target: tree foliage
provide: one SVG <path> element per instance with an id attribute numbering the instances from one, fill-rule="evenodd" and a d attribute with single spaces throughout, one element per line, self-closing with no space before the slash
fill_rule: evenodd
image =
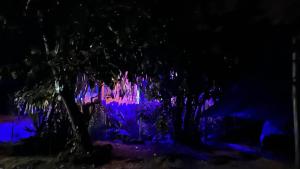
<path id="1" fill-rule="evenodd" d="M 153 49 L 158 50 L 164 45 L 166 36 L 162 21 L 158 21 L 152 18 L 151 10 L 133 1 L 118 3 L 107 1 L 88 1 L 84 2 L 76 1 L 69 3 L 66 1 L 58 1 L 54 2 L 50 1 L 41 2 L 28 0 L 26 5 L 21 9 L 22 13 L 22 19 L 14 23 L 15 31 L 19 31 L 24 43 L 22 44 L 23 52 L 21 57 L 13 65 L 5 65 L 1 70 L 1 77 L 18 80 L 24 83 L 24 87 L 15 94 L 15 101 L 20 111 L 29 114 L 38 121 L 45 121 L 52 124 L 51 130 L 55 130 L 55 124 L 59 125 L 59 119 L 64 119 L 57 116 L 66 112 L 70 120 L 72 129 L 76 136 L 86 147 L 90 147 L 87 131 L 86 123 L 79 111 L 74 100 L 78 75 L 82 74 L 86 74 L 91 84 L 97 81 L 104 82 L 111 85 L 116 81 L 120 72 L 130 71 L 131 79 L 135 79 L 133 76 L 146 74 L 153 75 L 158 74 L 159 67 L 163 67 L 159 57 L 148 52 Z M 7 32 L 11 31 L 4 24 L 2 32 Z M 44 127 L 36 123 L 37 129 L 38 130 Z M 45 118 L 41 119 L 39 117 L 40 113 Z M 43 132 L 38 131 L 40 135 Z"/>
<path id="2" fill-rule="evenodd" d="M 232 71 L 239 60 L 233 53 L 228 51 L 227 39 L 232 38 L 225 33 L 235 27 L 233 23 L 242 23 L 236 29 L 242 28 L 245 23 L 259 23 L 265 20 L 272 24 L 280 23 L 287 18 L 287 22 L 292 22 L 299 16 L 296 11 L 292 18 L 287 9 L 294 9 L 293 3 L 288 3 L 278 11 L 284 17 L 280 17 L 276 13 L 264 5 L 267 0 L 255 3 L 249 10 L 244 8 L 247 3 L 236 1 L 229 2 L 203 1 L 189 1 L 181 3 L 167 1 L 163 2 L 153 1 L 142 2 L 131 0 L 127 0 L 120 2 L 104 0 L 70 1 L 62 0 L 50 1 L 28 0 L 24 2 L 14 0 L 2 2 L 0 14 L 0 38 L 9 41 L 14 41 L 16 50 L 8 52 L 14 57 L 8 60 L 12 62 L 2 64 L 0 71 L 0 78 L 17 80 L 21 82 L 24 87 L 16 93 L 16 102 L 20 110 L 31 114 L 35 112 L 47 113 L 60 111 L 61 107 L 56 105 L 67 103 L 68 107 L 64 111 L 76 111 L 74 99 L 76 89 L 77 75 L 86 74 L 91 84 L 95 81 L 101 81 L 112 86 L 121 72 L 128 71 L 132 82 L 135 76 L 142 75 L 149 75 L 156 83 L 155 87 L 160 93 L 166 105 L 170 103 L 171 96 L 179 96 L 177 100 L 179 107 L 183 108 L 184 96 L 195 98 L 197 94 L 211 86 L 213 81 L 224 82 L 226 78 Z M 261 15 L 252 15 L 254 11 L 258 11 Z M 243 37 L 234 39 L 237 44 Z M 176 74 L 175 78 L 169 77 Z M 59 108 L 54 111 L 54 107 Z M 78 120 L 82 116 L 78 115 Z M 74 115 L 78 114 L 78 110 Z"/>

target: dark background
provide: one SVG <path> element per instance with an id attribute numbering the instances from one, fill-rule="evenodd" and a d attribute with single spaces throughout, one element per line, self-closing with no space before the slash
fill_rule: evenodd
<path id="1" fill-rule="evenodd" d="M 225 97 L 222 102 L 225 111 L 231 112 L 233 108 L 246 107 L 250 106 L 262 110 L 257 112 L 264 112 L 256 114 L 269 118 L 273 116 L 291 119 L 292 115 L 291 102 L 291 55 L 295 47 L 292 43 L 292 38 L 299 36 L 298 25 L 300 13 L 299 6 L 299 2 L 295 0 L 278 0 L 248 1 L 234 0 L 229 2 L 216 0 L 210 1 L 205 0 L 197 1 L 188 0 L 179 2 L 169 1 L 162 2 L 158 1 L 137 2 L 153 11 L 154 15 L 158 20 L 161 18 L 173 18 L 167 29 L 168 37 L 168 44 L 170 48 L 187 50 L 194 59 L 199 61 L 192 64 L 199 64 L 200 69 L 193 71 L 195 77 L 199 75 L 199 70 L 204 70 L 208 72 L 210 78 L 217 79 L 224 86 Z M 26 2 L 20 0 L 0 1 L 0 22 L 2 26 L 0 30 L 0 48 L 1 66 L 6 65 L 13 64 L 21 60 L 24 56 L 24 52 L 30 42 L 39 41 L 38 37 L 33 36 L 34 32 L 38 30 L 38 26 L 31 23 L 31 21 L 24 20 L 23 15 Z M 23 82 L 6 79 L 0 80 L 0 97 L 1 113 L 7 114 L 9 112 L 13 111 L 9 105 L 11 101 L 10 96 Z M 227 72 L 223 72 L 224 68 L 215 60 L 227 60 L 223 58 L 229 58 L 229 62 L 233 63 L 233 68 L 226 68 Z M 33 24 L 28 27 L 25 34 L 21 27 L 27 24 Z M 72 3 L 64 2 L 67 8 L 72 8 Z M 53 4 L 44 2 L 45 6 Z M 37 3 L 41 1 L 33 1 Z"/>

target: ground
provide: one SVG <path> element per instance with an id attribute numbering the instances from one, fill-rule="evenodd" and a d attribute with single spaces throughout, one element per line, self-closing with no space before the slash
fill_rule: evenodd
<path id="1" fill-rule="evenodd" d="M 61 169 L 70 169 L 68 168 L 81 169 L 95 168 L 100 169 L 153 169 L 151 168 L 160 169 L 191 169 L 195 168 L 208 169 L 213 169 L 217 168 L 228 169 L 240 168 L 247 169 L 263 169 L 267 168 L 278 169 L 286 169 L 293 168 L 291 164 L 265 158 L 254 155 L 246 154 L 235 150 L 225 149 L 206 149 L 202 151 L 179 144 L 170 145 L 154 144 L 143 145 L 134 144 L 130 145 L 116 142 L 97 142 L 94 144 L 110 144 L 113 146 L 112 159 L 110 162 L 99 166 L 82 164 L 76 165 L 69 162 L 58 162 L 56 156 L 9 156 L 0 151 L 0 168 L 9 169 L 50 169 L 54 168 Z"/>
<path id="2" fill-rule="evenodd" d="M 96 141 L 94 145 L 104 145 L 111 144 L 113 148 L 112 153 L 112 157 L 110 161 L 102 165 L 86 165 L 82 164 L 76 165 L 70 162 L 62 162 L 58 160 L 57 155 L 49 156 L 12 156 L 10 152 L 12 146 L 16 145 L 16 143 L 0 143 L 0 169 L 67 169 L 71 168 L 78 169 L 88 168 L 107 169 L 188 169 L 199 168 L 204 169 L 225 168 L 232 169 L 236 168 L 253 169 L 262 169 L 266 168 L 279 169 L 288 169 L 293 168 L 290 161 L 277 160 L 272 160 L 259 153 L 260 150 L 252 147 L 248 147 L 244 145 L 224 144 L 212 144 L 200 147 L 191 147 L 177 143 L 171 144 L 156 144 L 149 142 L 142 144 L 125 144 L 120 141 L 109 142 L 107 141 Z M 11 138 L 10 127 L 15 125 L 9 125 L 12 124 L 19 124 L 19 121 L 25 121 L 23 120 L 17 120 L 18 123 L 11 123 L 17 119 L 1 116 L 0 125 L 2 131 L 0 133 L 1 138 L 16 140 Z M 20 136 L 25 132 L 21 130 L 20 131 L 14 130 L 14 135 L 18 135 L 18 131 Z"/>

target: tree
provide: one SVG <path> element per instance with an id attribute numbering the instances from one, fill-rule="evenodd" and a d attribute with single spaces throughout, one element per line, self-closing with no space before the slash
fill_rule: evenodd
<path id="1" fill-rule="evenodd" d="M 187 125 L 193 110 L 190 106 L 198 93 L 208 88 L 214 80 L 222 81 L 228 73 L 228 65 L 225 66 L 224 56 L 227 41 L 228 37 L 216 38 L 222 36 L 234 27 L 229 23 L 242 22 L 259 22 L 265 18 L 258 18 L 244 13 L 244 4 L 240 2 L 230 2 L 219 5 L 213 1 L 186 2 L 182 3 L 150 1 L 141 3 L 133 0 L 128 0 L 121 2 L 98 0 L 89 0 L 84 2 L 77 0 L 71 2 L 65 1 L 45 1 L 29 0 L 25 3 L 14 1 L 3 1 L 1 7 L 11 6 L 6 9 L 1 10 L 0 25 L 0 35 L 9 38 L 9 34 L 13 34 L 12 40 L 19 42 L 16 48 L 20 49 L 18 53 L 12 51 L 16 56 L 12 64 L 4 66 L 1 72 L 24 83 L 25 87 L 16 94 L 20 109 L 31 112 L 38 109 L 51 114 L 55 103 L 61 103 L 70 117 L 73 131 L 77 136 L 78 141 L 88 152 L 92 147 L 88 135 L 84 119 L 79 111 L 74 99 L 76 92 L 76 84 L 78 75 L 83 73 L 87 75 L 91 83 L 98 80 L 111 85 L 120 72 L 129 71 L 133 81 L 135 75 L 146 74 L 152 77 L 160 83 L 160 93 L 167 107 L 170 103 L 171 96 L 177 96 L 177 107 L 174 114 L 175 126 L 180 128 L 183 120 Z M 181 119 L 185 97 L 187 97 L 187 114 L 185 119 Z M 177 79 L 170 79 L 170 70 L 178 74 Z M 272 23 L 279 19 L 266 15 L 268 20 Z M 247 12 L 259 10 L 253 7 Z M 241 16 L 240 18 L 232 17 L 234 15 Z M 266 9 L 264 13 L 268 13 L 270 9 Z M 243 27 L 239 25 L 237 30 Z M 294 21 L 294 17 L 289 20 Z M 229 60 L 234 60 L 228 56 Z"/>
<path id="2" fill-rule="evenodd" d="M 295 153 L 295 168 L 299 168 L 299 159 L 300 161 L 299 152 L 299 135 L 298 116 L 298 112 L 297 101 L 298 103 L 297 96 L 297 90 L 296 86 L 297 82 L 297 60 L 296 51 L 293 51 L 292 56 L 292 102 L 293 106 L 294 130 L 294 135 Z M 294 36 L 293 41 L 293 47 L 295 48 L 296 44 L 296 39 Z M 298 50 L 297 49 L 293 49 L 296 50 Z"/>
<path id="3" fill-rule="evenodd" d="M 26 43 L 20 44 L 24 48 L 23 57 L 13 65 L 5 66 L 7 75 L 14 79 L 19 79 L 24 82 L 25 87 L 16 93 L 16 101 L 20 110 L 25 112 L 34 113 L 42 111 L 49 117 L 53 112 L 62 110 L 66 112 L 70 120 L 71 127 L 76 139 L 74 141 L 76 145 L 81 147 L 88 152 L 92 151 L 92 144 L 87 129 L 87 124 L 75 101 L 76 87 L 77 79 L 78 75 L 83 73 L 88 76 L 91 83 L 98 80 L 106 83 L 112 85 L 120 72 L 129 71 L 131 75 L 141 74 L 158 74 L 158 67 L 162 65 L 160 59 L 148 52 L 151 48 L 158 50 L 164 44 L 165 34 L 164 27 L 162 21 L 158 21 L 152 18 L 151 10 L 133 1 L 118 3 L 106 1 L 89 1 L 85 2 L 75 1 L 69 3 L 66 1 L 45 1 L 41 2 L 28 0 L 26 5 L 21 8 L 22 13 L 22 20 L 17 20 L 14 25 L 21 35 Z M 11 30 L 2 29 L 4 33 Z M 63 107 L 56 106 L 59 102 Z M 17 4 L 21 6 L 24 4 Z"/>
<path id="4" fill-rule="evenodd" d="M 55 112 L 68 112 L 73 132 L 76 136 L 76 142 L 83 146 L 86 151 L 91 151 L 92 147 L 88 134 L 86 123 L 74 100 L 76 93 L 76 86 L 78 75 L 83 73 L 87 75 L 91 82 L 99 80 L 111 85 L 120 72 L 129 71 L 132 76 L 146 74 L 160 83 L 160 92 L 167 108 L 170 104 L 170 98 L 174 95 L 178 97 L 174 123 L 175 127 L 180 127 L 183 122 L 187 125 L 192 112 L 191 103 L 193 99 L 204 87 L 201 83 L 202 79 L 194 72 L 205 72 L 206 59 L 202 57 L 203 61 L 199 67 L 197 54 L 202 55 L 203 50 L 207 50 L 206 45 L 198 51 L 198 47 L 193 45 L 194 41 L 189 42 L 188 38 L 194 36 L 190 31 L 195 32 L 195 23 L 183 21 L 176 13 L 179 6 L 172 8 L 170 15 L 164 13 L 167 3 L 148 2 L 144 4 L 129 0 L 121 3 L 99 0 L 92 0 L 84 2 L 78 1 L 69 2 L 65 1 L 42 1 L 28 0 L 26 4 L 15 2 L 18 9 L 16 13 L 20 15 L 20 19 L 15 19 L 13 23 L 4 25 L 2 32 L 14 32 L 19 32 L 21 41 L 20 46 L 23 52 L 17 64 L 6 66 L 6 73 L 16 80 L 25 81 L 25 87 L 16 94 L 16 101 L 22 111 L 33 113 L 38 111 L 46 113 L 48 117 Z M 188 98 L 186 119 L 181 119 L 185 97 Z M 170 70 L 179 75 L 175 80 L 170 79 Z M 188 11 L 185 17 L 194 17 L 192 11 Z M 181 38 L 187 34 L 187 38 Z M 204 38 L 202 43 L 206 43 Z M 65 106 L 55 106 L 61 104 Z M 15 29 L 8 28 L 15 27 Z"/>

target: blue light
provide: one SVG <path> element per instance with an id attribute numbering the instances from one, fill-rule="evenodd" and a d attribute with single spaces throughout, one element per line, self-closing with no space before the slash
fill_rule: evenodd
<path id="1" fill-rule="evenodd" d="M 34 135 L 34 128 L 32 120 L 28 118 L 24 119 L 23 119 L 12 121 L 8 121 L 0 122 L 0 142 L 17 142 L 22 139 L 27 138 Z"/>
<path id="2" fill-rule="evenodd" d="M 265 122 L 263 126 L 262 131 L 262 132 L 260 136 L 260 142 L 262 146 L 265 138 L 266 137 L 273 135 L 284 135 L 288 133 L 286 133 L 274 122 L 268 120 L 266 121 Z"/>
<path id="3" fill-rule="evenodd" d="M 104 104 L 105 112 L 103 112 L 107 118 L 106 123 L 99 119 L 97 125 L 91 128 L 91 133 L 92 138 L 96 139 L 113 140 L 119 138 L 123 138 L 125 137 L 133 139 L 137 139 L 142 137 L 152 139 L 157 133 L 154 119 L 157 118 L 155 113 L 161 105 L 161 103 L 156 101 L 144 101 L 137 104 L 120 104 L 117 102 L 111 102 L 108 104 Z M 100 114 L 100 117 L 104 116 Z M 154 120 L 148 120 L 152 118 Z"/>

